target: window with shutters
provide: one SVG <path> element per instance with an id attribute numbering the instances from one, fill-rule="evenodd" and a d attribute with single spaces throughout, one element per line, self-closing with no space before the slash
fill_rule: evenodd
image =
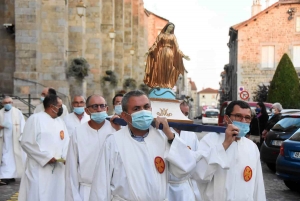
<path id="1" fill-rule="evenodd" d="M 262 54 L 261 67 L 264 68 L 274 68 L 275 66 L 275 46 L 269 45 L 267 46 L 262 46 Z"/>
<path id="2" fill-rule="evenodd" d="M 300 65 L 300 45 L 296 45 L 294 46 L 293 47 L 293 57 L 292 61 L 293 59 L 293 64 L 295 68 L 298 67 L 299 69 Z"/>
<path id="3" fill-rule="evenodd" d="M 300 16 L 297 16 L 296 19 L 296 32 L 300 32 Z"/>

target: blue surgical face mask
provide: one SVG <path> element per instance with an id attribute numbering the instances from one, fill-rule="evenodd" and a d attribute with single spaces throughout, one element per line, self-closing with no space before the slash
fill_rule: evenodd
<path id="1" fill-rule="evenodd" d="M 244 137 L 250 130 L 250 125 L 247 123 L 236 121 L 232 121 L 232 124 L 239 128 L 239 132 L 237 136 L 235 137 Z"/>
<path id="2" fill-rule="evenodd" d="M 116 114 L 120 115 L 122 112 L 122 106 L 120 105 L 115 105 L 114 108 Z"/>
<path id="3" fill-rule="evenodd" d="M 43 102 L 45 98 L 46 97 L 41 96 L 40 99 L 41 102 Z"/>
<path id="4" fill-rule="evenodd" d="M 91 113 L 91 119 L 97 123 L 99 124 L 103 122 L 106 118 L 108 116 L 106 111 L 101 112 Z"/>
<path id="5" fill-rule="evenodd" d="M 83 113 L 84 111 L 84 107 L 74 107 L 73 109 L 74 113 L 78 114 L 79 115 Z"/>
<path id="6" fill-rule="evenodd" d="M 145 130 L 149 129 L 150 126 L 153 120 L 153 116 L 151 111 L 146 110 L 142 110 L 131 114 L 132 120 L 132 126 L 140 130 Z"/>
<path id="7" fill-rule="evenodd" d="M 12 108 L 12 105 L 10 104 L 5 104 L 4 106 L 5 110 L 9 110 L 8 111 Z"/>
<path id="8" fill-rule="evenodd" d="M 261 110 L 260 108 L 256 108 L 255 110 L 256 114 L 258 114 L 262 111 Z"/>

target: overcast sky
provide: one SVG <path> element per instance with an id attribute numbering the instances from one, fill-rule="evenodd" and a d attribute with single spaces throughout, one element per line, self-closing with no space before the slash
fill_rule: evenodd
<path id="1" fill-rule="evenodd" d="M 175 24 L 175 32 L 180 48 L 184 54 L 190 56 L 191 61 L 184 61 L 185 67 L 189 73 L 189 77 L 196 83 L 198 91 L 210 87 L 215 89 L 219 89 L 220 74 L 223 70 L 224 65 L 229 62 L 229 51 L 227 44 L 229 39 L 228 35 L 229 27 L 246 20 L 251 17 L 251 7 L 253 3 L 253 0 L 144 0 L 144 4 L 145 8 L 167 19 Z M 262 9 L 266 9 L 266 0 L 261 0 Z M 276 0 L 270 0 L 270 5 L 276 2 Z"/>

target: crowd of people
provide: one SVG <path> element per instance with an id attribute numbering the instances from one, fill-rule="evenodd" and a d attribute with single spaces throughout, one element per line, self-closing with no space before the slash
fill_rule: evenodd
<path id="1" fill-rule="evenodd" d="M 255 110 L 252 110 L 252 119 L 250 123 L 250 129 L 247 135 L 247 137 L 254 141 L 257 145 L 260 150 L 260 148 L 265 139 L 267 134 L 270 130 L 281 118 L 282 105 L 279 103 L 274 103 L 271 108 L 271 115 L 268 114 L 266 107 L 263 102 L 258 102 L 256 106 Z"/>
<path id="2" fill-rule="evenodd" d="M 53 88 L 44 88 L 41 97 L 41 104 L 36 107 L 35 113 L 28 118 L 26 123 L 21 112 L 13 106 L 13 100 L 9 97 L 5 97 L 2 102 L 4 108 L 0 110 L 0 173 L 1 185 L 8 185 L 16 178 L 21 178 L 18 200 L 31 201 L 110 201 L 198 201 L 203 200 L 222 201 L 228 200 L 245 201 L 262 201 L 266 200 L 259 150 L 254 142 L 245 137 L 249 131 L 252 118 L 251 109 L 247 103 L 242 101 L 232 101 L 226 109 L 225 121 L 227 126 L 225 133 L 208 133 L 199 141 L 195 133 L 170 127 L 166 118 L 152 115 L 150 100 L 144 92 L 137 90 L 122 94 L 117 94 L 112 100 L 114 107 L 114 115 L 108 116 L 108 107 L 105 98 L 99 95 L 91 95 L 87 99 L 80 95 L 72 97 L 72 110 L 69 114 L 66 107 Z M 185 102 L 181 102 L 180 109 L 183 113 L 188 115 L 189 105 Z M 121 126 L 113 122 L 117 117 L 126 120 L 127 126 Z M 261 114 L 257 118 L 264 116 L 264 106 L 259 104 Z M 163 126 L 162 130 L 157 129 L 161 123 Z"/>

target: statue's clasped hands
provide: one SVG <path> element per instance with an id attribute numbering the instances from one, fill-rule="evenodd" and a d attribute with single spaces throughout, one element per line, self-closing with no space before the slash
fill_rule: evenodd
<path id="1" fill-rule="evenodd" d="M 182 57 L 188 61 L 190 61 L 190 57 L 186 55 Z"/>

